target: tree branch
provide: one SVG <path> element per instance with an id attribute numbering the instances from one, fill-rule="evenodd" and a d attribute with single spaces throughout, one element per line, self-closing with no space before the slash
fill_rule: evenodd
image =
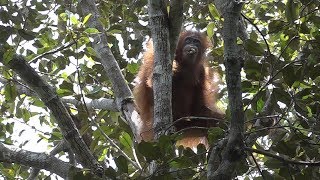
<path id="1" fill-rule="evenodd" d="M 88 21 L 88 25 L 89 27 L 98 29 L 101 33 L 93 35 L 94 42 L 92 43 L 96 53 L 98 61 L 101 62 L 107 75 L 111 82 L 116 98 L 117 109 L 121 110 L 125 117 L 126 121 L 129 125 L 136 139 L 140 138 L 139 137 L 137 129 L 141 120 L 137 115 L 133 101 L 132 93 L 129 87 L 126 82 L 118 64 L 108 45 L 107 37 L 105 33 L 102 25 L 99 19 L 100 15 L 96 6 L 95 1 L 89 0 L 83 0 L 79 2 L 80 11 L 83 17 L 89 14 L 93 14 Z"/>
<path id="2" fill-rule="evenodd" d="M 177 0 L 172 0 L 174 1 L 170 1 L 169 21 L 169 26 L 170 44 L 170 57 L 174 57 L 175 55 L 176 46 L 178 41 L 183 21 L 183 1 Z"/>
<path id="3" fill-rule="evenodd" d="M 10 68 L 17 73 L 20 77 L 32 90 L 36 92 L 39 97 L 46 105 L 51 111 L 57 122 L 63 136 L 69 143 L 73 151 L 77 156 L 80 160 L 81 164 L 85 167 L 92 169 L 97 176 L 102 176 L 103 172 L 103 167 L 98 163 L 81 137 L 68 111 L 60 99 L 57 94 L 49 84 L 41 78 L 29 64 L 25 61 L 23 57 L 19 56 L 15 56 L 11 61 L 4 65 Z M 0 62 L 3 62 L 3 56 L 4 55 L 0 54 Z"/>
<path id="4" fill-rule="evenodd" d="M 165 4 L 162 0 L 148 0 L 149 12 L 149 22 L 153 41 L 154 53 L 153 83 L 154 103 L 154 118 L 153 127 L 155 134 L 156 140 L 160 135 L 165 133 L 165 125 L 172 122 L 172 110 L 171 106 L 172 96 L 172 62 L 170 54 L 169 31 L 169 26 L 168 17 Z"/>
<path id="5" fill-rule="evenodd" d="M 100 109 L 114 111 L 118 111 L 116 103 L 114 99 L 100 98 L 101 99 L 96 99 L 86 100 L 85 102 L 88 109 Z M 15 84 L 18 94 L 24 94 L 31 97 L 36 96 L 36 94 L 33 90 L 29 88 L 25 85 L 15 80 L 7 80 L 3 78 L 0 77 L 0 83 L 5 84 L 6 84 L 13 81 L 14 85 Z M 72 104 L 75 106 L 82 104 L 82 102 L 76 99 L 66 98 L 61 98 L 61 100 L 63 103 L 67 103 Z"/>
<path id="6" fill-rule="evenodd" d="M 238 49 L 236 41 L 237 39 L 237 28 L 233 28 L 238 24 L 240 18 L 240 14 L 242 7 L 242 3 L 238 1 L 232 0 L 216 0 L 214 2 L 216 6 L 222 13 L 221 13 L 224 19 L 223 29 L 224 51 L 224 64 L 226 68 L 226 78 L 228 94 L 228 99 L 230 110 L 231 117 L 229 130 L 228 141 L 225 147 L 222 152 L 222 160 L 217 170 L 212 169 L 208 169 L 208 173 L 207 175 L 208 179 L 232 179 L 237 163 L 240 161 L 244 154 L 243 148 L 244 146 L 243 140 L 244 126 L 244 116 L 242 99 L 241 82 L 241 57 L 239 57 Z M 212 159 L 215 155 L 211 153 Z M 212 168 L 214 166 L 209 166 Z"/>
<path id="7" fill-rule="evenodd" d="M 40 55 L 31 60 L 30 63 L 35 63 L 37 60 L 42 58 L 48 55 L 53 54 L 68 48 L 75 44 L 77 42 L 70 42 L 72 43 L 65 44 L 62 46 L 47 52 Z"/>
<path id="8" fill-rule="evenodd" d="M 67 178 L 71 167 L 73 171 L 77 171 L 81 170 L 51 155 L 48 155 L 44 153 L 37 153 L 29 151 L 23 150 L 19 148 L 6 147 L 4 144 L 0 143 L 0 161 L 3 162 L 12 163 L 16 163 L 31 167 L 33 167 L 39 169 L 44 169 L 51 172 L 56 174 L 63 178 Z"/>
<path id="9" fill-rule="evenodd" d="M 105 133 L 104 132 L 103 130 L 96 121 L 93 120 L 93 122 L 97 128 L 100 132 L 111 145 L 112 146 L 116 149 L 117 149 L 119 153 L 123 155 L 134 167 L 140 171 L 142 171 L 142 170 L 141 166 L 138 161 L 136 162 L 131 159 L 115 142 Z"/>
<path id="10" fill-rule="evenodd" d="M 291 160 L 287 158 L 279 156 L 267 151 L 263 150 L 255 149 L 247 147 L 244 147 L 246 151 L 256 153 L 258 154 L 262 154 L 266 156 L 274 158 L 287 164 L 303 165 L 312 166 L 320 166 L 320 161 L 313 162 L 301 161 L 297 161 Z"/>
<path id="11" fill-rule="evenodd" d="M 75 166 L 75 160 L 73 152 L 70 150 L 70 146 L 69 146 L 67 141 L 63 140 L 62 140 L 55 146 L 49 154 L 50 156 L 54 156 L 64 150 L 67 149 L 69 150 L 68 154 L 69 158 L 69 164 Z M 32 166 L 31 171 L 29 177 L 28 176 L 27 180 L 35 180 L 39 173 L 41 169 L 40 169 L 33 167 Z"/>
<path id="12" fill-rule="evenodd" d="M 85 100 L 85 103 L 88 109 L 101 109 L 113 111 L 118 111 L 116 103 L 114 99 L 101 98 L 99 99 Z M 62 101 L 65 103 L 69 103 L 74 105 L 77 106 L 81 104 L 82 104 L 82 102 L 78 100 L 74 99 L 62 98 Z"/>
<path id="13" fill-rule="evenodd" d="M 225 147 L 226 146 L 227 140 L 225 137 L 224 139 L 220 140 L 211 150 L 210 156 L 208 160 L 208 171 L 207 175 L 208 179 L 212 177 L 215 170 L 218 168 L 221 161 L 221 155 L 222 151 Z"/>

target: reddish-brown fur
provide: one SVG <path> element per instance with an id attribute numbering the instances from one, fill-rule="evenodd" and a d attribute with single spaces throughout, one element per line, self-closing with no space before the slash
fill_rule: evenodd
<path id="1" fill-rule="evenodd" d="M 173 64 L 173 90 L 172 97 L 173 121 L 183 117 L 193 116 L 200 117 L 212 117 L 221 119 L 223 115 L 216 106 L 216 102 L 215 95 L 217 90 L 217 86 L 213 81 L 213 73 L 205 63 L 205 51 L 208 46 L 207 38 L 199 32 L 187 31 L 180 34 L 180 36 L 176 51 L 176 55 Z M 140 130 L 140 134 L 143 140 L 148 141 L 153 140 L 153 132 L 152 128 L 153 122 L 153 94 L 152 83 L 153 59 L 153 50 L 152 43 L 149 43 L 148 48 L 144 55 L 144 62 L 140 68 L 138 75 L 139 82 L 134 89 L 135 100 L 143 123 Z M 189 129 L 184 132 L 184 137 L 176 144 L 193 147 L 200 143 L 207 145 L 206 135 L 207 131 L 199 128 L 197 129 Z M 185 59 L 183 55 L 184 42 L 187 37 L 192 37 L 201 41 L 201 45 L 194 61 L 188 61 L 189 55 Z M 189 121 L 179 121 L 174 124 L 178 131 L 183 129 L 197 126 L 198 127 L 211 127 L 216 125 L 215 120 L 209 120 L 193 119 Z"/>

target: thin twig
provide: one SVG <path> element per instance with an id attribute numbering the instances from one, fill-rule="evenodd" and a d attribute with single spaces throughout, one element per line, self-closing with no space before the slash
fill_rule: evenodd
<path id="1" fill-rule="evenodd" d="M 247 17 L 242 13 L 241 12 L 241 16 L 246 19 L 249 23 L 255 27 L 255 28 L 259 33 L 262 37 L 267 47 L 268 54 L 271 55 L 271 51 L 268 43 L 266 39 L 265 40 L 265 35 L 261 32 L 257 25 L 255 24 Z"/>
<path id="2" fill-rule="evenodd" d="M 138 164 L 135 162 L 122 150 L 121 149 L 109 136 L 104 133 L 104 132 L 95 120 L 92 120 L 92 121 L 95 125 L 97 128 L 105 138 L 109 141 L 111 145 L 119 151 L 131 164 L 132 162 L 132 165 L 136 168 L 140 170 L 142 170 L 142 168 L 140 168 Z"/>
<path id="3" fill-rule="evenodd" d="M 111 145 L 119 151 L 128 161 L 132 163 L 132 165 L 141 171 L 142 171 L 141 165 L 137 162 L 133 161 L 116 143 L 106 134 L 104 132 L 95 120 L 89 116 L 88 116 L 97 128 L 105 138 L 109 141 Z M 85 110 L 88 115 L 90 114 L 89 111 L 89 110 L 85 102 L 85 97 L 83 93 L 83 90 L 81 84 L 81 78 L 78 57 L 76 57 L 77 59 L 77 65 L 76 63 L 78 78 L 78 82 L 79 90 L 82 102 Z M 76 44 L 76 49 L 78 49 L 78 44 Z M 133 151 L 133 154 L 135 154 L 135 151 Z M 76 42 L 75 39 L 74 42 Z"/>
<path id="4" fill-rule="evenodd" d="M 252 152 L 249 152 L 249 153 L 252 158 L 254 162 L 256 167 L 258 170 L 263 180 L 265 180 L 264 174 L 263 174 L 261 169 L 255 157 Z"/>
<path id="5" fill-rule="evenodd" d="M 248 104 L 251 104 L 252 102 L 262 91 L 263 90 L 273 81 L 275 77 L 287 67 L 292 64 L 298 62 L 302 61 L 300 60 L 296 60 L 298 61 L 292 61 L 289 63 L 285 65 L 271 77 L 265 85 L 263 85 L 263 87 L 259 89 L 259 90 L 251 100 Z M 246 112 L 246 110 L 247 110 L 249 106 L 247 106 L 244 111 Z"/>
<path id="6" fill-rule="evenodd" d="M 281 116 L 279 115 L 270 115 L 266 116 L 263 116 L 255 117 L 249 120 L 245 121 L 245 123 L 248 123 L 258 119 L 274 118 L 277 118 Z"/>
<path id="7" fill-rule="evenodd" d="M 255 149 L 247 147 L 244 147 L 245 150 L 249 152 L 252 152 L 264 155 L 270 157 L 271 157 L 278 160 L 288 164 L 302 165 L 313 166 L 320 166 L 320 161 L 315 162 L 299 161 L 290 160 L 290 159 L 276 155 L 268 151 L 264 150 Z"/>
<path id="8" fill-rule="evenodd" d="M 246 132 L 245 135 L 250 135 L 248 134 L 256 133 L 262 131 L 273 129 L 286 128 L 290 127 L 289 128 L 292 126 L 270 126 L 272 127 L 268 127 L 260 128 L 250 132 Z"/>
<path id="9" fill-rule="evenodd" d="M 192 119 L 203 120 L 213 120 L 215 121 L 227 123 L 228 122 L 223 119 L 216 118 L 210 117 L 203 117 L 189 116 L 185 116 L 187 117 L 182 117 L 176 120 L 167 127 L 166 128 L 165 132 L 166 132 L 173 126 L 177 123 L 181 121 L 191 121 Z"/>
<path id="10" fill-rule="evenodd" d="M 34 63 L 35 62 L 39 59 L 44 57 L 45 56 L 56 53 L 71 46 L 75 44 L 77 42 L 72 42 L 70 43 L 62 46 L 52 50 L 53 51 L 49 51 L 36 57 L 30 61 L 30 63 Z"/>
<path id="11" fill-rule="evenodd" d="M 198 129 L 207 130 L 211 128 L 202 127 L 194 126 L 192 127 L 190 127 L 182 129 L 174 133 L 178 134 L 185 131 L 193 129 Z"/>

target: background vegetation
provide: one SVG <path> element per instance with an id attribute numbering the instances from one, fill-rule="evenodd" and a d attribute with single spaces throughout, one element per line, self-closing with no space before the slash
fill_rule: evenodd
<path id="1" fill-rule="evenodd" d="M 94 46 L 94 38 L 96 34 L 104 33 L 107 37 L 109 47 L 128 85 L 132 89 L 134 81 L 146 43 L 151 35 L 148 23 L 148 0 L 126 1 L 99 0 L 95 2 L 100 18 L 95 20 L 103 26 L 103 32 L 88 25 L 92 14 L 81 13 L 80 6 L 77 1 L 52 1 L 42 0 L 14 1 L 0 0 L 0 37 L 1 57 L 0 130 L 0 176 L 6 179 L 25 179 L 38 170 L 30 170 L 29 166 L 48 170 L 52 173 L 39 172 L 38 179 L 51 178 L 53 173 L 63 177 L 88 178 L 88 169 L 71 168 L 68 175 L 62 170 L 53 170 L 41 158 L 29 161 L 29 155 L 38 148 L 29 148 L 28 144 L 35 141 L 42 146 L 46 146 L 48 155 L 45 159 L 53 163 L 51 154 L 59 159 L 69 160 L 64 167 L 84 161 L 70 150 L 62 137 L 69 141 L 68 132 L 58 128 L 59 121 L 50 107 L 51 99 L 42 97 L 13 71 L 20 64 L 9 64 L 18 54 L 54 89 L 46 91 L 56 93 L 68 110 L 95 159 L 99 161 L 105 169 L 104 174 L 113 179 L 165 178 L 174 179 L 205 179 L 208 163 L 204 147 L 199 146 L 197 153 L 189 149 L 179 148 L 177 156 L 173 142 L 176 134 L 161 137 L 158 143 L 135 143 L 132 129 L 122 118 L 114 88 L 105 70 L 103 63 L 99 61 L 101 57 Z M 244 29 L 239 28 L 237 42 L 243 62 L 243 68 L 241 74 L 242 95 L 245 117 L 245 152 L 233 175 L 248 179 L 317 179 L 320 175 L 319 163 L 320 127 L 320 2 L 316 0 L 262 0 L 246 2 L 242 7 L 240 23 Z M 226 123 L 212 129 L 209 138 L 212 146 L 228 135 L 229 113 L 225 80 L 224 53 L 224 45 L 221 32 L 224 19 L 212 1 L 204 1 L 184 0 L 183 29 L 196 29 L 207 33 L 213 44 L 208 54 L 211 65 L 222 78 L 220 88 L 218 105 L 227 111 Z M 148 174 L 146 170 L 153 159 L 161 167 L 169 167 L 170 171 L 164 174 L 155 172 Z M 21 147 L 13 155 L 12 147 Z M 92 173 L 99 174 L 99 168 Z M 28 70 L 25 76 L 32 75 Z M 19 138 L 30 139 L 24 142 Z M 38 153 L 37 158 L 45 154 Z M 9 152 L 11 157 L 6 158 Z"/>

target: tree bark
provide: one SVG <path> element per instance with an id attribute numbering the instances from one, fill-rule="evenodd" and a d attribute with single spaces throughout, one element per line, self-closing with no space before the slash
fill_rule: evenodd
<path id="1" fill-rule="evenodd" d="M 102 25 L 99 19 L 100 15 L 96 6 L 95 1 L 89 0 L 83 0 L 79 2 L 80 13 L 84 16 L 91 14 L 93 14 L 88 21 L 88 27 L 95 28 L 102 33 L 97 34 L 93 36 L 94 39 L 93 46 L 97 55 L 97 59 L 103 66 L 106 73 L 112 84 L 113 89 L 116 99 L 117 108 L 124 114 L 126 121 L 129 125 L 136 139 L 140 137 L 138 133 L 138 128 L 141 120 L 140 119 L 137 112 L 135 111 L 135 107 L 133 101 L 133 96 L 131 91 L 123 75 L 117 62 L 108 45 L 107 37 L 105 33 Z"/>
<path id="2" fill-rule="evenodd" d="M 208 165 L 208 173 L 207 175 L 208 179 L 223 180 L 227 179 L 231 179 L 234 175 L 235 169 L 237 164 L 242 158 L 244 154 L 244 145 L 243 141 L 244 127 L 244 115 L 242 99 L 241 82 L 241 61 L 243 60 L 239 56 L 237 44 L 236 42 L 237 38 L 237 28 L 235 28 L 239 21 L 242 3 L 234 0 L 218 0 L 214 2 L 216 6 L 222 13 L 224 20 L 223 29 L 224 51 L 224 64 L 226 68 L 226 78 L 228 94 L 228 99 L 231 117 L 230 124 L 229 133 L 227 142 L 226 146 L 222 151 L 222 159 L 219 166 L 216 171 L 213 165 Z M 214 154 L 211 154 L 211 158 L 215 158 Z"/>
<path id="3" fill-rule="evenodd" d="M 171 59 L 174 59 L 175 55 L 176 46 L 178 41 L 180 32 L 182 27 L 183 19 L 183 1 L 179 0 L 174 0 L 170 1 L 169 23 L 169 27 L 170 43 L 170 53 Z"/>
<path id="4" fill-rule="evenodd" d="M 49 84 L 41 78 L 29 64 L 20 56 L 16 56 L 10 61 L 4 65 L 10 68 L 17 73 L 20 77 L 39 97 L 51 111 L 57 122 L 63 136 L 69 143 L 73 151 L 78 157 L 81 164 L 85 167 L 92 169 L 98 176 L 102 176 L 103 172 L 103 168 L 94 157 L 85 143 L 81 137 L 68 111 L 60 99 L 57 94 Z M 3 62 L 3 55 L 0 54 L 0 62 Z"/>
<path id="5" fill-rule="evenodd" d="M 172 62 L 170 54 L 169 31 L 169 27 L 168 16 L 164 2 L 165 1 L 159 0 L 148 0 L 149 12 L 149 20 L 153 42 L 154 52 L 154 62 L 153 81 L 154 103 L 154 121 L 153 126 L 155 134 L 155 139 L 157 139 L 160 135 L 165 133 L 166 126 L 172 122 L 172 107 L 171 103 L 172 99 Z"/>
<path id="6" fill-rule="evenodd" d="M 46 153 L 37 153 L 20 149 L 21 148 L 15 148 L 15 149 L 7 147 L 1 143 L 0 144 L 0 161 L 3 162 L 12 163 L 16 163 L 31 167 L 33 167 L 39 169 L 44 169 L 51 172 L 56 174 L 63 178 L 67 178 L 71 167 L 73 171 L 77 171 L 81 170 L 77 168 L 68 163 L 65 162 L 53 156 L 45 154 Z"/>
<path id="7" fill-rule="evenodd" d="M 86 107 L 89 109 L 98 109 L 114 111 L 120 111 L 118 108 L 114 99 L 102 98 L 98 99 L 85 100 Z M 0 77 L 0 83 L 5 84 L 10 83 L 14 83 L 15 86 L 18 93 L 19 95 L 24 94 L 31 97 L 35 97 L 37 96 L 35 92 L 31 89 L 30 89 L 25 85 L 23 85 L 23 83 L 17 80 L 13 80 L 9 81 L 5 79 Z M 67 103 L 72 104 L 75 106 L 81 105 L 83 102 L 76 99 L 70 98 L 61 98 L 61 100 L 63 103 Z"/>

